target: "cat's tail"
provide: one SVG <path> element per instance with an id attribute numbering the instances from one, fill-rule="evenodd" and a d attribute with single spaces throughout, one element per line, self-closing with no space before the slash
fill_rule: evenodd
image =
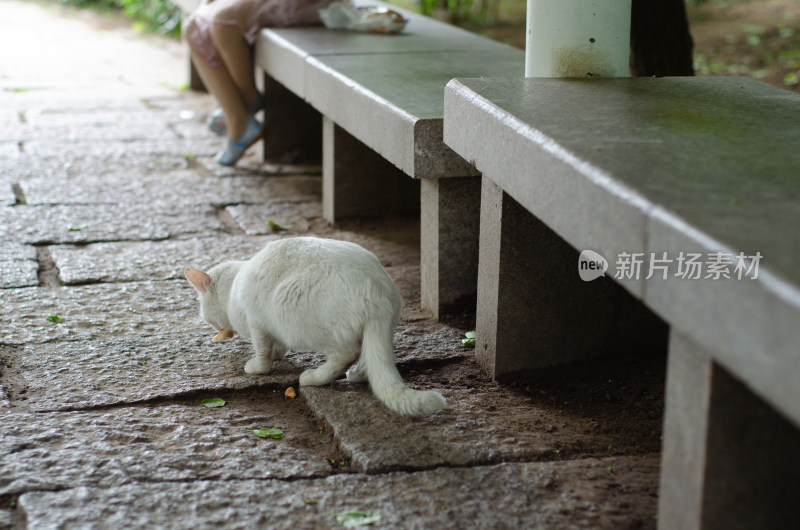
<path id="1" fill-rule="evenodd" d="M 420 417 L 429 415 L 442 409 L 445 405 L 445 401 L 440 393 L 433 391 L 421 391 L 412 389 L 406 386 L 394 362 L 394 353 L 392 344 L 393 332 L 392 327 L 383 322 L 373 321 L 367 323 L 362 341 L 362 350 L 359 362 L 359 369 L 365 371 L 373 391 L 377 398 L 391 410 L 402 416 Z"/>

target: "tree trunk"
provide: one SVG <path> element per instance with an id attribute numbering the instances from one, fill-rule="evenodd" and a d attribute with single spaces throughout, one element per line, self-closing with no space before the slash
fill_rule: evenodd
<path id="1" fill-rule="evenodd" d="M 689 29 L 684 0 L 632 0 L 630 69 L 633 76 L 694 76 L 693 63 L 693 43 Z"/>

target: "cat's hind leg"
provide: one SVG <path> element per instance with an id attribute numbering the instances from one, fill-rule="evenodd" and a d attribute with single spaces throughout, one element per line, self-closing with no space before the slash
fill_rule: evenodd
<path id="1" fill-rule="evenodd" d="M 271 370 L 273 360 L 274 342 L 271 337 L 262 333 L 253 331 L 251 335 L 256 354 L 246 362 L 245 369 L 246 374 L 259 374 L 264 375 L 268 374 Z"/>
<path id="2" fill-rule="evenodd" d="M 363 360 L 359 360 L 356 364 L 352 365 L 346 372 L 346 376 L 349 381 L 359 383 L 368 381 L 368 377 L 366 369 L 366 364 Z"/>
<path id="3" fill-rule="evenodd" d="M 328 354 L 326 362 L 317 368 L 307 370 L 302 373 L 299 381 L 301 386 L 319 386 L 327 384 L 338 377 L 344 374 L 346 369 L 358 358 L 360 352 L 337 352 Z"/>
<path id="4" fill-rule="evenodd" d="M 282 344 L 276 340 L 273 339 L 270 356 L 271 361 L 279 360 L 283 359 L 287 352 L 287 348 Z"/>

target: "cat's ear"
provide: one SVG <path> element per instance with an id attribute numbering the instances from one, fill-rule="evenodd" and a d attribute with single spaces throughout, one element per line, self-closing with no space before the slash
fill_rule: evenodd
<path id="1" fill-rule="evenodd" d="M 209 275 L 195 268 L 190 268 L 185 270 L 185 276 L 196 290 L 201 294 L 205 294 L 212 281 Z"/>

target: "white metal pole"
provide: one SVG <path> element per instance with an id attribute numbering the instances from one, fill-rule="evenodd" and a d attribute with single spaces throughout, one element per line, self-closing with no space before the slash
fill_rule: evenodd
<path id="1" fill-rule="evenodd" d="M 628 77 L 631 15 L 631 0 L 527 0 L 526 62 L 525 77 Z"/>

